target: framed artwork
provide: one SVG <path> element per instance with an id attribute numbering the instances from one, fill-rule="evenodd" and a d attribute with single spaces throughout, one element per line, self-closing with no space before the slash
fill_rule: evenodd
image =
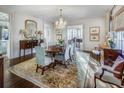
<path id="1" fill-rule="evenodd" d="M 90 41 L 99 41 L 99 35 L 91 35 L 90 37 Z"/>
<path id="2" fill-rule="evenodd" d="M 58 34 L 56 35 L 57 39 L 58 40 L 62 39 L 62 34 Z"/>
<path id="3" fill-rule="evenodd" d="M 98 27 L 90 27 L 89 30 L 90 36 L 89 34 L 90 38 L 90 41 L 99 41 L 100 36 L 99 38 L 100 31 L 100 27 L 96 26 Z"/>
<path id="4" fill-rule="evenodd" d="M 27 31 L 27 35 L 31 37 L 33 37 L 34 36 L 36 31 L 37 31 L 37 22 L 36 22 L 33 20 L 25 20 L 25 28 Z"/>
<path id="5" fill-rule="evenodd" d="M 99 34 L 100 31 L 100 27 L 90 27 L 90 34 Z"/>

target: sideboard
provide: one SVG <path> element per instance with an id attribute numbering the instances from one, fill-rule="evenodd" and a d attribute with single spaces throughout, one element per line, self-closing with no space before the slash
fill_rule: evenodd
<path id="1" fill-rule="evenodd" d="M 21 57 L 21 50 L 24 50 L 24 58 L 25 56 L 25 50 L 27 49 L 31 49 L 31 54 L 33 54 L 33 48 L 38 45 L 38 40 L 20 40 L 20 46 L 19 57 Z"/>
<path id="2" fill-rule="evenodd" d="M 4 63 L 3 65 L 4 61 L 4 58 L 0 56 L 0 88 L 3 88 L 4 86 L 4 69 L 3 71 L 4 67 L 3 69 L 4 65 L 3 67 Z"/>

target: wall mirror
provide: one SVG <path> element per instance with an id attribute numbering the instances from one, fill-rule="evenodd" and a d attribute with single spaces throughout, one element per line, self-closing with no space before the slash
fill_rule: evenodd
<path id="1" fill-rule="evenodd" d="M 37 22 L 36 22 L 33 20 L 25 20 L 25 28 L 27 32 L 28 37 L 35 37 L 36 34 L 35 33 L 37 30 Z"/>

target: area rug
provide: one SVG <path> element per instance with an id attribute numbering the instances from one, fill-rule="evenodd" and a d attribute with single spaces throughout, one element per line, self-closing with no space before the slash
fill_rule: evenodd
<path id="1" fill-rule="evenodd" d="M 77 76 L 77 71 L 76 64 L 72 64 L 67 67 L 69 68 L 65 68 L 65 67 L 61 65 L 57 65 L 55 68 L 55 69 L 50 68 L 49 70 L 45 71 L 44 75 L 41 75 L 41 71 L 40 68 L 36 74 L 36 58 L 33 58 L 33 59 L 20 63 L 9 68 L 9 71 L 14 74 L 27 80 L 31 82 L 40 87 L 51 88 L 78 88 L 79 86 L 79 82 L 77 77 L 78 75 Z"/>

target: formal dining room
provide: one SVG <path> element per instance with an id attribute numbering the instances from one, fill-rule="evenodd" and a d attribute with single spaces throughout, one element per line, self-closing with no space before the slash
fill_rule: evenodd
<path id="1" fill-rule="evenodd" d="M 0 5 L 0 88 L 123 88 L 124 86 L 124 5 Z"/>

